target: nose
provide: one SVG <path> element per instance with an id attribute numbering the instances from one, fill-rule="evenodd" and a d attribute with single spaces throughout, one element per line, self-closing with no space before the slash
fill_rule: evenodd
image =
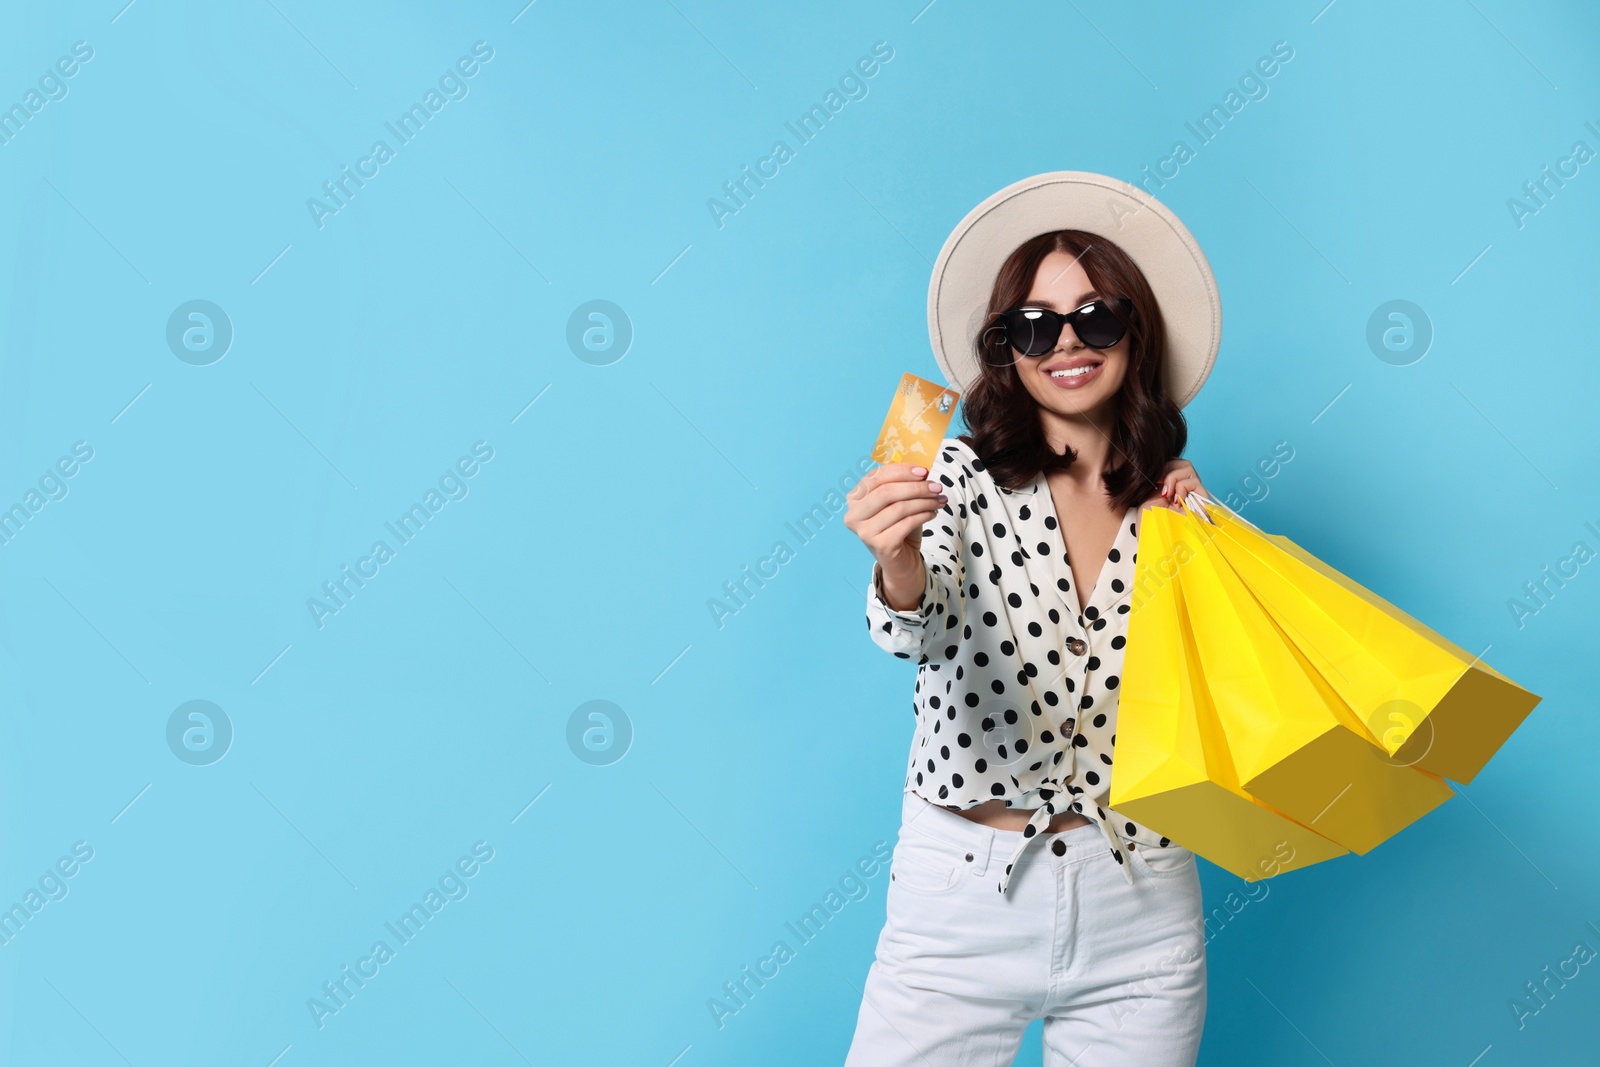
<path id="1" fill-rule="evenodd" d="M 1059 337 L 1052 352 L 1071 353 L 1085 347 L 1079 339 L 1070 323 L 1063 323 Z"/>

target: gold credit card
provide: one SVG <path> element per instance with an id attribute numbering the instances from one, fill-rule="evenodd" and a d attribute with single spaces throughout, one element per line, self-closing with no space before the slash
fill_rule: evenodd
<path id="1" fill-rule="evenodd" d="M 880 463 L 909 462 L 929 469 L 953 417 L 960 393 L 907 372 L 902 377 L 872 453 L 872 459 Z"/>

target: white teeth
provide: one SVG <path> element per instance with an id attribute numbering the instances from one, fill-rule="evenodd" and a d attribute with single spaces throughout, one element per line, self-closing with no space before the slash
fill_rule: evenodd
<path id="1" fill-rule="evenodd" d="M 1058 378 L 1079 377 L 1089 373 L 1095 369 L 1097 365 L 1091 364 L 1069 369 L 1049 372 L 1052 378 Z"/>

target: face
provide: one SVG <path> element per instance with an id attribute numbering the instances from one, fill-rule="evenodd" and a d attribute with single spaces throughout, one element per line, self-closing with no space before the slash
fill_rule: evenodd
<path id="1" fill-rule="evenodd" d="M 1019 379 L 1040 406 L 1063 416 L 1098 414 L 1114 402 L 1128 368 L 1130 337 L 1126 335 L 1109 349 L 1093 349 L 1081 343 L 1071 325 L 1066 324 L 1053 350 L 1038 357 L 1026 357 L 1012 350 Z M 1118 296 L 1097 292 L 1075 256 L 1053 251 L 1040 264 L 1024 303 L 1066 314 L 1099 297 Z"/>

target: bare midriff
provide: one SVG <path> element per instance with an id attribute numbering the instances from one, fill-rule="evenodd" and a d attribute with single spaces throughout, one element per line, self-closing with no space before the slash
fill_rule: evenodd
<path id="1" fill-rule="evenodd" d="M 1019 831 L 1025 827 L 1033 813 L 1033 809 L 1007 808 L 1002 800 L 997 799 L 986 802 L 975 807 L 954 812 L 962 817 L 978 823 L 1000 829 Z M 1090 823 L 1090 819 L 1080 813 L 1070 810 L 1054 814 L 1045 832 L 1057 833 Z"/>

